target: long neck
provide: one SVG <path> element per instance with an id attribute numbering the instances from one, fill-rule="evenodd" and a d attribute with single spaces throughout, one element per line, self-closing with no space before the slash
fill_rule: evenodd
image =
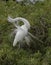
<path id="1" fill-rule="evenodd" d="M 22 21 L 27 28 L 29 29 L 30 27 L 30 23 L 28 22 L 29 21 L 24 18 L 18 17 L 13 20 L 18 21 Z"/>
<path id="2" fill-rule="evenodd" d="M 15 21 L 22 21 L 27 28 L 29 29 L 30 27 L 30 23 L 28 22 L 29 21 L 24 18 L 19 17 L 12 19 L 14 18 L 9 17 L 9 21 L 11 22 L 11 20 L 14 24 Z"/>

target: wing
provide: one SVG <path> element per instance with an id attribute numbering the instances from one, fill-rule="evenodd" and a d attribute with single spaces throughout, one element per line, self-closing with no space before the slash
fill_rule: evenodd
<path id="1" fill-rule="evenodd" d="M 20 29 L 19 29 L 16 34 L 14 40 L 13 45 L 14 47 L 17 43 L 18 42 L 19 42 L 24 39 L 25 35 L 25 32 Z"/>

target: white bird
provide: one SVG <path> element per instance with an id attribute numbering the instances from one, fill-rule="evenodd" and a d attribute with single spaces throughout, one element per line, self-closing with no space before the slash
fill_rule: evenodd
<path id="1" fill-rule="evenodd" d="M 13 19 L 10 17 L 8 17 L 8 21 L 14 24 L 16 28 L 16 33 L 15 38 L 13 44 L 14 47 L 16 44 L 24 39 L 28 41 L 30 40 L 27 38 L 28 31 L 30 28 L 30 23 L 28 22 L 29 21 L 24 18 L 18 17 L 14 19 Z M 24 24 L 21 26 L 18 25 L 18 21 L 22 21 Z M 17 24 L 15 23 L 17 20 Z"/>
<path id="2" fill-rule="evenodd" d="M 13 23 L 16 28 L 14 32 L 17 34 L 15 35 L 14 41 L 13 41 L 13 47 L 16 46 L 16 45 L 18 42 L 23 41 L 24 38 L 28 46 L 30 41 L 30 38 L 31 40 L 34 41 L 31 39 L 31 37 L 39 41 L 39 42 L 44 43 L 35 36 L 31 34 L 30 32 L 27 31 L 30 29 L 30 24 L 28 20 L 26 20 L 25 18 L 22 18 L 22 17 L 17 17 L 17 18 L 14 18 L 14 19 L 10 17 L 8 17 L 8 20 L 10 23 Z M 19 21 L 22 21 L 24 24 L 20 26 L 18 25 Z M 18 23 L 16 24 L 16 22 Z M 30 37 L 30 36 L 32 36 Z"/>

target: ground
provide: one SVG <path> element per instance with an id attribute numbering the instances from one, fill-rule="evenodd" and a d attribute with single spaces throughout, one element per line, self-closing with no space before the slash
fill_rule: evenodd
<path id="1" fill-rule="evenodd" d="M 24 17 L 25 18 L 30 22 L 31 26 L 33 26 L 41 20 L 39 19 L 43 17 L 44 19 L 47 23 L 47 24 L 51 24 L 51 4 L 51 0 L 46 0 L 43 2 L 38 2 L 34 5 L 30 4 L 32 5 L 26 5 L 26 7 L 23 3 L 23 5 L 15 2 L 11 0 L 10 0 L 6 3 L 5 1 L 0 1 L 0 65 L 51 65 L 51 43 L 50 45 L 48 44 L 47 43 L 47 47 L 46 45 L 44 49 L 43 45 L 42 48 L 39 49 L 43 49 L 41 51 L 43 52 L 40 52 L 40 50 L 32 49 L 37 51 L 33 52 L 29 49 L 22 49 L 24 48 L 20 49 L 16 47 L 14 48 L 12 45 L 13 40 L 10 38 L 11 33 L 13 28 L 15 27 L 7 21 L 7 17 L 10 16 L 14 18 L 19 16 L 20 17 Z M 50 43 L 51 41 L 50 42 L 51 39 L 51 25 L 48 27 L 48 36 L 49 40 L 48 38 L 49 42 L 47 42 Z M 39 44 L 38 41 L 37 44 Z M 45 54 L 44 52 L 45 50 Z"/>

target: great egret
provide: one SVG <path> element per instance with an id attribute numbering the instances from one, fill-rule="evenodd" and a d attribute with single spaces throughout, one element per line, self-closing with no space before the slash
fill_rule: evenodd
<path id="1" fill-rule="evenodd" d="M 29 46 L 29 43 L 32 36 L 32 38 L 34 38 L 42 43 L 44 43 L 36 37 L 34 36 L 29 32 L 27 31 L 30 29 L 30 25 L 29 21 L 24 18 L 20 17 L 14 18 L 14 19 L 10 17 L 8 17 L 8 21 L 11 23 L 13 23 L 16 28 L 14 32 L 16 33 L 13 44 L 14 47 L 18 42 L 23 41 L 24 38 L 26 42 Z M 19 21 L 22 21 L 24 24 L 20 26 L 18 25 Z M 17 21 L 17 25 L 16 23 Z M 30 37 L 30 36 L 31 36 L 31 37 Z"/>
<path id="2" fill-rule="evenodd" d="M 14 19 L 13 19 L 10 17 L 8 17 L 8 21 L 14 24 L 16 28 L 16 33 L 15 38 L 13 44 L 13 46 L 15 46 L 17 42 L 22 41 L 24 39 L 28 41 L 29 41 L 27 37 L 28 31 L 30 28 L 30 23 L 28 22 L 29 21 L 24 18 L 18 17 Z M 24 24 L 21 26 L 19 26 L 17 22 L 17 24 L 15 24 L 16 20 L 18 22 L 19 21 L 23 21 Z"/>

